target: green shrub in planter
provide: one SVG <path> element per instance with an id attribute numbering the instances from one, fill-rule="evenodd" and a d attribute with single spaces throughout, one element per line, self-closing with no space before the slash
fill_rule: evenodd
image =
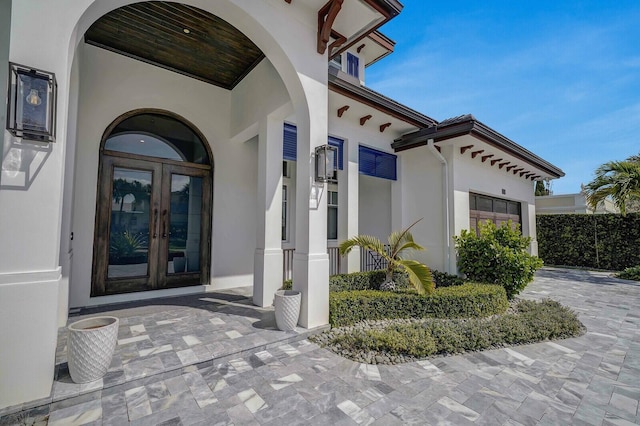
<path id="1" fill-rule="evenodd" d="M 461 235 L 454 237 L 458 254 L 458 268 L 471 281 L 499 284 L 505 287 L 508 298 L 512 298 L 519 293 L 533 280 L 535 271 L 544 265 L 540 259 L 527 253 L 531 238 L 522 236 L 519 230 L 509 221 L 498 228 L 491 222 L 478 223 L 479 235 L 472 231 L 462 230 Z"/>
<path id="2" fill-rule="evenodd" d="M 431 295 L 423 296 L 409 290 L 394 292 L 369 290 L 353 291 L 331 292 L 329 296 L 329 322 L 333 327 L 350 325 L 366 320 L 374 320 L 408 318 L 453 318 L 484 317 L 504 312 L 508 308 L 508 304 L 504 288 L 496 285 L 476 284 L 469 283 L 461 286 L 439 288 Z"/>
<path id="3" fill-rule="evenodd" d="M 640 265 L 636 266 L 627 268 L 620 272 L 615 275 L 617 277 L 623 279 L 631 280 L 640 281 Z"/>

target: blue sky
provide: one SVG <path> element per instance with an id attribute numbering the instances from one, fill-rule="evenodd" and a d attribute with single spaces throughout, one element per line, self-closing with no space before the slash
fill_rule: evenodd
<path id="1" fill-rule="evenodd" d="M 403 0 L 404 9 L 400 15 L 381 28 L 382 32 L 397 42 L 395 52 L 367 69 L 366 82 L 369 87 L 438 120 L 471 112 L 479 120 L 562 169 L 567 175 L 551 184 L 555 194 L 578 192 L 581 184 L 591 180 L 596 167 L 609 160 L 621 160 L 640 151 L 640 1 L 548 1 L 524 2 L 502 1 L 447 1 Z"/>

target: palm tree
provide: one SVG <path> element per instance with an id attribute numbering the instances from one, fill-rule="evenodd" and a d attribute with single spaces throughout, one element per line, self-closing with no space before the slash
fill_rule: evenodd
<path id="1" fill-rule="evenodd" d="M 435 288 L 430 269 L 425 265 L 415 260 L 409 259 L 405 259 L 401 256 L 404 251 L 413 250 L 424 250 L 424 248 L 415 242 L 412 235 L 409 230 L 421 220 L 419 219 L 401 232 L 393 232 L 388 238 L 389 250 L 385 250 L 383 243 L 376 237 L 365 235 L 356 236 L 341 243 L 339 248 L 341 255 L 347 254 L 356 246 L 366 249 L 375 253 L 381 257 L 387 262 L 386 277 L 385 281 L 380 288 L 382 290 L 391 290 L 395 289 L 395 284 L 393 281 L 393 272 L 397 269 L 401 269 L 407 272 L 410 282 L 419 294 L 431 293 Z"/>
<path id="2" fill-rule="evenodd" d="M 611 161 L 602 165 L 596 170 L 594 179 L 585 186 L 585 195 L 590 206 L 595 210 L 598 204 L 602 202 L 605 198 L 610 197 L 623 215 L 625 215 L 630 202 L 637 201 L 640 197 L 640 161 L 633 161 L 635 156 L 623 161 Z"/>

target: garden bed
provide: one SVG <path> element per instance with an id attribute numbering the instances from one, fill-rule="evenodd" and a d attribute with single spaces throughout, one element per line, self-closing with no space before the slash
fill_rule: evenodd
<path id="1" fill-rule="evenodd" d="M 537 342 L 547 340 L 577 337 L 585 332 L 585 328 L 574 313 L 568 308 L 552 300 L 546 300 L 539 302 L 517 300 L 512 302 L 510 309 L 506 313 L 483 318 L 438 319 L 440 318 L 368 320 L 359 322 L 353 325 L 337 328 L 310 338 L 314 342 L 342 356 L 357 362 L 373 364 L 394 364 L 413 361 L 430 356 L 451 354 L 497 348 L 505 346 Z"/>

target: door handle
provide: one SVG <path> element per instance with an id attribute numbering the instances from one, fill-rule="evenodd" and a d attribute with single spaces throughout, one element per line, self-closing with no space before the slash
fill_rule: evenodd
<path id="1" fill-rule="evenodd" d="M 166 225 L 167 227 L 166 221 L 167 213 L 167 209 L 164 209 L 162 213 L 163 217 L 163 229 L 162 238 L 167 238 L 167 230 Z"/>
<path id="2" fill-rule="evenodd" d="M 156 207 L 154 210 L 154 221 L 152 225 L 153 229 L 153 237 L 154 239 L 157 238 L 157 233 L 158 215 L 158 210 Z"/>

